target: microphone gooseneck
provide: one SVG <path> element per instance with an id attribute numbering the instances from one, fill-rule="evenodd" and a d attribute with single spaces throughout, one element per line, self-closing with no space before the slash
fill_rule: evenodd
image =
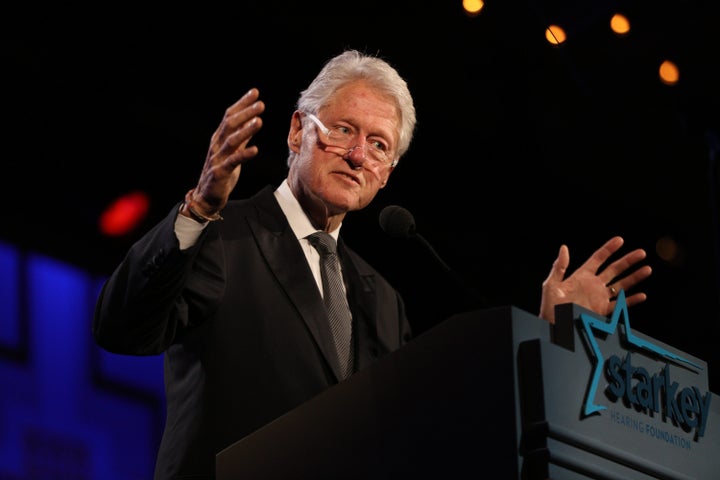
<path id="1" fill-rule="evenodd" d="M 422 235 L 418 233 L 413 215 L 406 209 L 397 205 L 390 205 L 383 208 L 379 215 L 379 223 L 382 229 L 390 236 L 395 238 L 412 239 L 418 240 L 431 254 L 434 259 L 453 280 L 458 288 L 465 293 L 466 297 L 474 307 L 480 307 L 485 308 L 489 303 L 487 299 L 472 288 L 467 285 L 459 276 L 440 256 L 429 242 Z"/>
<path id="2" fill-rule="evenodd" d="M 456 284 L 475 304 L 482 305 L 488 305 L 487 300 L 473 289 L 468 286 L 457 274 L 439 255 L 428 241 L 422 235 L 418 233 L 413 215 L 406 209 L 397 205 L 388 205 L 379 213 L 379 222 L 381 227 L 389 236 L 397 238 L 416 239 L 431 253 L 434 258 L 447 274 L 451 276 Z"/>
<path id="3" fill-rule="evenodd" d="M 417 231 L 415 221 L 413 215 L 406 209 L 397 205 L 389 205 L 380 212 L 379 221 L 381 228 L 391 237 L 408 239 L 413 238 L 421 242 L 428 251 L 432 254 L 435 259 L 442 267 L 446 271 L 452 273 L 451 269 L 447 264 L 437 253 L 430 243 L 421 235 Z"/>
<path id="4" fill-rule="evenodd" d="M 391 237 L 407 239 L 416 239 L 427 249 L 442 268 L 453 280 L 458 288 L 465 293 L 465 297 L 475 307 L 486 307 L 489 303 L 486 298 L 467 285 L 458 275 L 439 255 L 432 246 L 422 235 L 418 233 L 413 215 L 406 209 L 397 205 L 390 205 L 383 208 L 379 215 L 379 222 L 382 229 Z"/>

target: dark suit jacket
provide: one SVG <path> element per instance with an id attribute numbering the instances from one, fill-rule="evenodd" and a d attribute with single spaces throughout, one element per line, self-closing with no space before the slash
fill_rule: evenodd
<path id="1" fill-rule="evenodd" d="M 107 281 L 98 299 L 92 330 L 98 344 L 111 352 L 138 355 L 165 353 L 164 367 L 167 399 L 167 421 L 157 460 L 156 479 L 183 478 L 213 478 L 216 453 L 338 382 L 338 369 L 327 318 L 319 291 L 300 247 L 269 186 L 250 199 L 229 202 L 223 212 L 224 220 L 210 223 L 195 246 L 181 252 L 174 230 L 177 207 L 130 249 L 125 259 Z M 383 277 L 339 239 L 338 245 L 354 321 L 356 371 L 406 343 L 411 336 L 402 298 Z"/>

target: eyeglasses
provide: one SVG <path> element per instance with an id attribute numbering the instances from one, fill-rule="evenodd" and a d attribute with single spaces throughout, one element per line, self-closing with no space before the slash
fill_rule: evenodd
<path id="1" fill-rule="evenodd" d="M 319 137 L 322 143 L 329 147 L 345 150 L 343 155 L 347 155 L 357 148 L 362 148 L 366 159 L 379 165 L 385 166 L 396 167 L 398 159 L 394 159 L 392 153 L 389 149 L 388 145 L 381 139 L 372 139 L 366 142 L 364 148 L 357 145 L 358 132 L 353 128 L 349 126 L 338 126 L 331 128 L 327 128 L 314 114 L 305 113 L 316 125 L 320 131 Z"/>

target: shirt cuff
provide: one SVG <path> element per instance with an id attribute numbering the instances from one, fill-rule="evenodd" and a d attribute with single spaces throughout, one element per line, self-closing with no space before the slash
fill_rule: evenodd
<path id="1" fill-rule="evenodd" d="M 202 224 L 179 213 L 176 218 L 174 227 L 175 233 L 179 241 L 180 250 L 185 250 L 195 245 L 202 232 L 209 223 Z"/>

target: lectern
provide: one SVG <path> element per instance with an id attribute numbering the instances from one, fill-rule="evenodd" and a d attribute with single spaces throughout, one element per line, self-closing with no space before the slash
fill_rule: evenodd
<path id="1" fill-rule="evenodd" d="M 252 479 L 394 479 L 401 478 L 600 479 L 717 479 L 720 471 L 720 404 L 708 388 L 707 363 L 632 330 L 622 295 L 612 317 L 599 316 L 570 303 L 558 307 L 555 326 L 513 306 L 464 313 L 449 318 L 400 349 L 218 453 L 215 469 L 219 480 Z"/>

